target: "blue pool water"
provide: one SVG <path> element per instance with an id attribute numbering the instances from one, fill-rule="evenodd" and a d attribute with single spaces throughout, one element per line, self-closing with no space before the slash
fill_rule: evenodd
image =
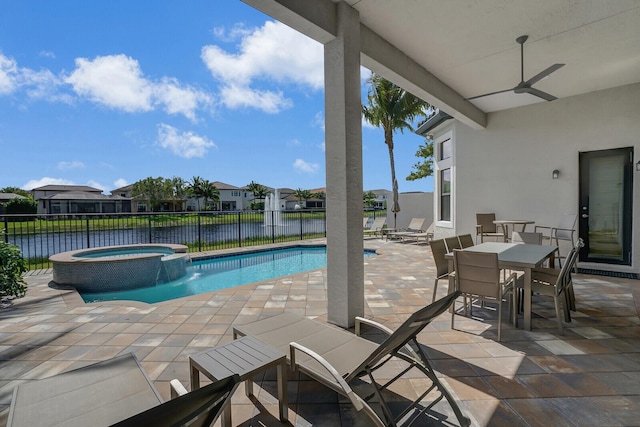
<path id="1" fill-rule="evenodd" d="M 326 246 L 317 247 L 296 247 L 283 249 L 259 251 L 242 254 L 212 258 L 193 262 L 187 269 L 187 274 L 178 280 L 150 287 L 126 291 L 98 293 L 81 293 L 84 302 L 93 302 L 113 300 L 131 300 L 149 303 L 154 303 L 227 288 L 326 267 Z M 375 251 L 365 251 L 365 257 L 375 255 Z"/>

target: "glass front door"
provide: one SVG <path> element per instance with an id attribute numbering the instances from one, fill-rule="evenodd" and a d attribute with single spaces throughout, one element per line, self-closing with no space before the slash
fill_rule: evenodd
<path id="1" fill-rule="evenodd" d="M 633 148 L 615 149 L 580 153 L 580 199 L 579 222 L 580 237 L 585 241 L 585 247 L 580 254 L 580 261 L 630 265 L 631 261 L 632 190 L 633 168 Z"/>

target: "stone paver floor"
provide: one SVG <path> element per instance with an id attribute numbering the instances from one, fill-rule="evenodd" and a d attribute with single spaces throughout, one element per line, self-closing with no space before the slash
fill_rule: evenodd
<path id="1" fill-rule="evenodd" d="M 474 308 L 474 318 L 456 317 L 456 330 L 450 328 L 450 314 L 442 315 L 418 336 L 436 370 L 475 425 L 518 426 L 640 425 L 640 322 L 637 308 L 640 301 L 639 281 L 599 276 L 574 275 L 577 309 L 562 336 L 557 331 L 552 300 L 534 300 L 533 331 L 525 331 L 504 323 L 502 343 L 497 342 L 495 310 Z M 319 270 L 151 305 L 123 302 L 84 304 L 75 293 L 50 288 L 51 273 L 28 276 L 29 290 L 27 296 L 0 310 L 0 425 L 5 425 L 13 389 L 19 383 L 39 379 L 133 350 L 164 397 L 169 399 L 169 380 L 179 378 L 189 390 L 188 355 L 232 340 L 232 326 L 288 311 L 322 320 L 326 319 L 326 270 Z M 378 249 L 380 255 L 365 260 L 365 315 L 394 329 L 411 313 L 431 302 L 435 269 L 429 246 L 367 239 L 364 247 Z M 312 380 L 289 374 L 289 425 L 299 426 L 338 426 L 367 425 L 342 398 Z M 234 395 L 232 409 L 234 426 L 278 426 L 275 373 L 269 372 L 257 381 L 256 399 L 249 399 L 240 391 Z M 456 425 L 447 404 L 440 402 L 429 415 L 414 425 Z M 408 375 L 394 389 L 399 402 L 424 385 L 421 377 Z M 441 297 L 447 292 L 443 281 L 438 288 Z"/>

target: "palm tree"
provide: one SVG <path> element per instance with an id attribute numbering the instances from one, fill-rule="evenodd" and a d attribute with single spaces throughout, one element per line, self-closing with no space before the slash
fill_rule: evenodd
<path id="1" fill-rule="evenodd" d="M 219 196 L 220 192 L 214 184 L 207 180 L 202 181 L 202 197 L 204 197 L 205 203 L 205 209 L 207 209 L 208 201 L 211 200 L 215 206 L 218 204 L 220 199 Z"/>
<path id="2" fill-rule="evenodd" d="M 367 191 L 363 193 L 363 200 L 365 207 L 371 208 L 375 206 L 375 201 L 376 197 L 377 197 L 375 193 L 371 191 Z"/>
<path id="3" fill-rule="evenodd" d="M 176 208 L 179 203 L 182 211 L 182 204 L 185 195 L 186 187 L 187 183 L 182 178 L 173 176 L 169 181 L 170 185 L 170 193 L 171 193 L 174 206 L 174 212 L 177 211 Z"/>
<path id="4" fill-rule="evenodd" d="M 247 190 L 251 192 L 253 195 L 254 199 L 257 199 L 262 201 L 262 209 L 264 209 L 264 199 L 266 198 L 267 194 L 267 188 L 263 185 L 260 184 L 253 181 L 251 181 L 251 183 L 247 185 Z"/>
<path id="5" fill-rule="evenodd" d="M 306 201 L 312 197 L 312 193 L 308 190 L 303 190 L 299 188 L 295 190 L 294 194 L 298 199 L 300 203 L 303 199 L 305 202 L 305 207 L 306 205 Z"/>
<path id="6" fill-rule="evenodd" d="M 426 115 L 429 104 L 391 82 L 376 74 L 372 74 L 368 81 L 370 85 L 367 98 L 369 106 L 362 105 L 362 111 L 363 117 L 374 126 L 383 128 L 385 144 L 388 148 L 391 171 L 393 198 L 392 212 L 394 212 L 394 223 L 400 208 L 398 201 L 398 186 L 395 174 L 395 167 L 393 134 L 398 129 L 402 134 L 405 129 L 413 131 L 412 122 L 417 118 Z"/>
<path id="7" fill-rule="evenodd" d="M 200 211 L 200 198 L 203 197 L 203 185 L 204 179 L 198 176 L 194 176 L 191 181 L 188 185 L 188 189 L 189 193 L 195 197 L 197 202 L 198 211 Z"/>

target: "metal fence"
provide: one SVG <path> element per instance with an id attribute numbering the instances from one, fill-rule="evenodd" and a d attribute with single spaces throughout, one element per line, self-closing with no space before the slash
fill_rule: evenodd
<path id="1" fill-rule="evenodd" d="M 324 210 L 296 210 L 298 211 L 204 212 L 119 214 L 47 215 L 6 215 L 2 217 L 4 233 L 2 237 L 6 242 L 19 247 L 30 269 L 42 269 L 51 267 L 48 257 L 61 252 L 81 249 L 117 245 L 158 243 L 186 244 L 191 252 L 230 248 L 326 237 L 326 214 Z"/>

